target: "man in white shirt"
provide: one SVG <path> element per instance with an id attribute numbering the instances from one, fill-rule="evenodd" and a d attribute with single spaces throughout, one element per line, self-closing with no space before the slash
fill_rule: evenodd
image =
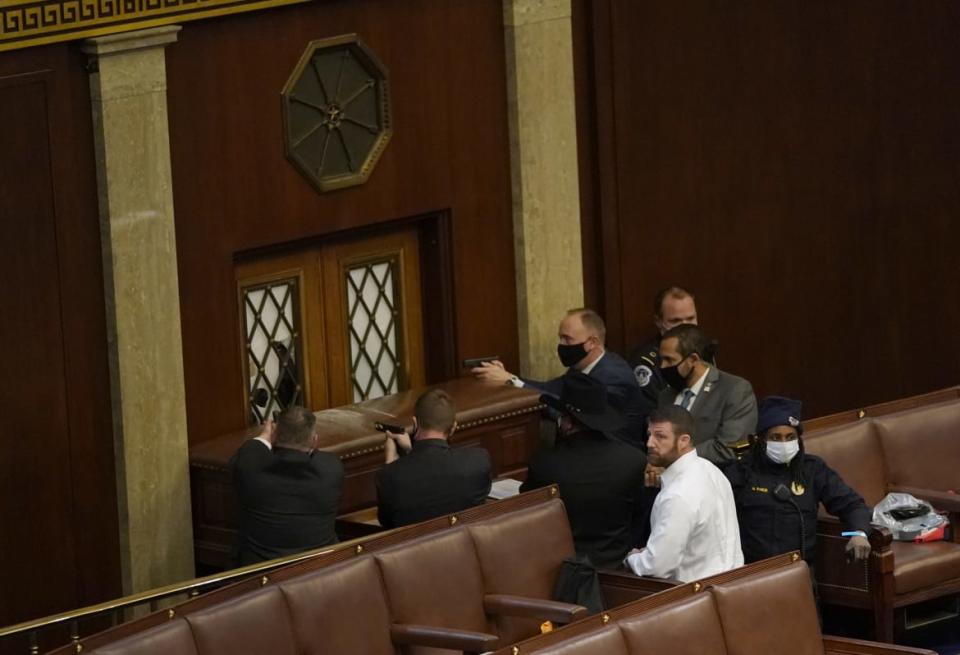
<path id="1" fill-rule="evenodd" d="M 632 551 L 624 562 L 636 574 L 688 582 L 736 568 L 744 564 L 734 498 L 729 482 L 716 466 L 698 456 L 692 441 L 693 418 L 687 410 L 672 404 L 658 408 L 651 414 L 648 432 L 648 462 L 664 469 L 660 478 L 662 487 L 653 506 L 651 518 L 651 534 L 644 549 Z"/>

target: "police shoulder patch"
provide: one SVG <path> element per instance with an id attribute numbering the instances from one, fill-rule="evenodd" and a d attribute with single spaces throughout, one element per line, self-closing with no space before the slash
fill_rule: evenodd
<path id="1" fill-rule="evenodd" d="M 634 371 L 639 387 L 646 387 L 649 383 L 653 374 L 651 368 L 645 365 L 639 365 L 634 368 Z"/>

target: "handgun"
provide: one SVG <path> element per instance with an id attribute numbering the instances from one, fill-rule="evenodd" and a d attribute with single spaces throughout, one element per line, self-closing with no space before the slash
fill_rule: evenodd
<path id="1" fill-rule="evenodd" d="M 475 368 L 480 366 L 484 363 L 491 362 L 499 359 L 498 355 L 494 356 L 482 357 L 476 358 L 472 358 L 464 359 L 462 363 L 463 367 L 469 369 Z"/>
<path id="2" fill-rule="evenodd" d="M 406 430 L 404 427 L 386 423 L 380 422 L 375 422 L 374 426 L 376 430 L 387 433 L 402 434 L 406 432 Z"/>

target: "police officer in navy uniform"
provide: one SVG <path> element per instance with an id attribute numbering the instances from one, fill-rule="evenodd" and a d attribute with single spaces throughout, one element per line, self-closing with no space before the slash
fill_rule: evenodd
<path id="1" fill-rule="evenodd" d="M 866 536 L 871 520 L 871 511 L 859 494 L 851 488 L 819 457 L 805 454 L 802 441 L 801 402 L 772 395 L 759 403 L 759 416 L 754 443 L 743 459 L 726 465 L 724 471 L 731 483 L 736 501 L 744 560 L 748 563 L 795 550 L 801 551 L 805 560 L 812 565 L 814 560 L 818 507 L 821 502 L 828 512 L 841 520 L 845 531 L 853 533 L 846 546 L 848 560 L 863 560 L 869 555 L 871 548 Z"/>
<path id="2" fill-rule="evenodd" d="M 659 373 L 659 347 L 661 335 L 671 328 L 683 324 L 697 325 L 697 316 L 694 297 L 689 291 L 677 286 L 671 286 L 658 291 L 654 301 L 654 321 L 658 334 L 634 348 L 627 359 L 640 387 L 647 406 L 647 413 L 657 406 L 659 394 L 668 386 Z"/>

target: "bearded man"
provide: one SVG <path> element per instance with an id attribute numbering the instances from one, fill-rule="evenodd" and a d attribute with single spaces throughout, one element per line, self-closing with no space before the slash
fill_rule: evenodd
<path id="1" fill-rule="evenodd" d="M 695 580 L 742 566 L 743 562 L 735 502 L 730 483 L 721 471 L 712 463 L 698 456 L 692 437 L 694 421 L 689 411 L 673 404 L 660 407 L 651 414 L 647 445 L 647 456 L 650 464 L 663 470 L 660 476 L 661 489 L 653 505 L 651 516 L 651 533 L 645 547 L 628 555 L 624 563 L 637 575 L 676 579 L 682 582 Z"/>

